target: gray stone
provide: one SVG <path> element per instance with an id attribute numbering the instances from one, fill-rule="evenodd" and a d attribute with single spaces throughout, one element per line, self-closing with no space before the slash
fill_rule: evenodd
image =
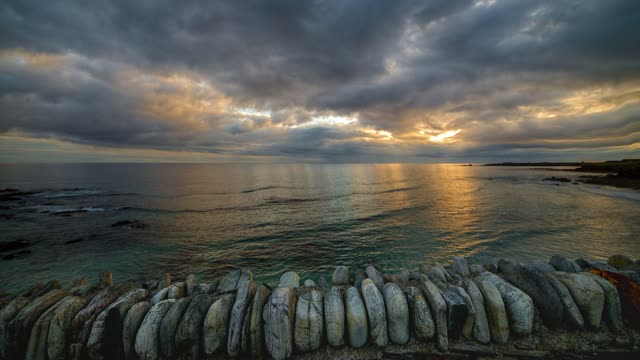
<path id="1" fill-rule="evenodd" d="M 439 351 L 448 351 L 448 341 L 447 318 L 447 305 L 438 287 L 429 280 L 424 280 L 420 286 L 420 289 L 428 302 L 436 325 L 437 344 Z"/>
<path id="2" fill-rule="evenodd" d="M 553 328 L 561 327 L 563 320 L 563 304 L 559 296 L 552 285 L 548 281 L 546 276 L 538 272 L 521 269 L 521 271 L 512 273 L 505 273 L 504 278 L 509 282 L 530 296 L 539 311 L 540 316 L 546 325 Z"/>
<path id="3" fill-rule="evenodd" d="M 476 284 L 471 279 L 466 279 L 461 282 L 463 288 L 464 288 L 471 299 L 474 309 L 473 334 L 475 340 L 483 344 L 488 344 L 491 340 L 490 331 L 484 303 L 484 299 L 480 290 Z"/>
<path id="4" fill-rule="evenodd" d="M 155 360 L 160 358 L 159 347 L 159 333 L 162 320 L 165 315 L 176 301 L 175 299 L 168 299 L 159 302 L 151 307 L 143 320 L 137 333 L 134 347 L 137 354 L 141 360 Z"/>
<path id="5" fill-rule="evenodd" d="M 440 285 L 438 287 L 447 307 L 447 321 L 448 337 L 457 337 L 462 334 L 465 322 L 469 314 L 467 306 L 464 299 L 460 295 L 455 287 L 451 287 Z M 434 281 L 434 285 L 438 282 Z"/>
<path id="6" fill-rule="evenodd" d="M 529 263 L 524 265 L 526 268 L 532 271 L 536 271 L 544 273 L 553 272 L 555 271 L 555 269 L 552 265 L 547 262 L 540 260 L 533 260 L 533 261 Z"/>
<path id="7" fill-rule="evenodd" d="M 349 268 L 345 266 L 337 266 L 332 276 L 332 284 L 335 285 L 349 285 L 350 283 Z"/>
<path id="8" fill-rule="evenodd" d="M 157 292 L 151 299 L 151 302 L 152 306 L 154 304 L 160 303 L 159 302 L 167 299 L 169 291 L 169 287 L 165 287 Z"/>
<path id="9" fill-rule="evenodd" d="M 380 272 L 373 266 L 367 266 L 366 270 L 365 271 L 368 278 L 372 280 L 376 287 L 380 290 L 382 290 L 384 286 L 384 281 L 382 276 Z"/>
<path id="10" fill-rule="evenodd" d="M 210 292 L 210 284 L 202 283 L 200 283 L 194 288 L 192 293 L 190 296 L 194 295 L 205 294 L 209 294 Z"/>
<path id="11" fill-rule="evenodd" d="M 409 311 L 407 301 L 402 291 L 398 285 L 390 283 L 385 285 L 382 292 L 386 311 L 388 331 L 388 336 L 390 341 L 396 344 L 405 344 L 409 339 Z"/>
<path id="12" fill-rule="evenodd" d="M 409 271 L 407 270 L 402 270 L 397 276 L 399 283 L 404 284 L 408 283 L 411 275 Z"/>
<path id="13" fill-rule="evenodd" d="M 300 279 L 299 275 L 295 272 L 285 272 L 281 277 L 279 282 L 278 287 L 293 288 L 299 288 L 300 286 Z"/>
<path id="14" fill-rule="evenodd" d="M 169 273 L 165 273 L 158 281 L 158 286 L 157 290 L 161 290 L 171 285 L 172 279 L 170 274 Z"/>
<path id="15" fill-rule="evenodd" d="M 382 347 L 387 346 L 388 340 L 386 314 L 384 301 L 381 293 L 371 279 L 365 279 L 362 284 L 361 291 L 366 308 L 369 321 L 369 335 L 372 342 L 376 345 Z"/>
<path id="16" fill-rule="evenodd" d="M 437 280 L 443 283 L 446 283 L 447 281 L 444 271 L 444 268 L 440 266 L 423 266 L 421 269 L 423 273 L 425 273 L 429 278 L 433 280 Z"/>
<path id="17" fill-rule="evenodd" d="M 68 345 L 69 335 L 69 328 L 73 318 L 82 308 L 88 302 L 85 298 L 77 296 L 69 296 L 64 299 L 62 304 L 55 311 L 55 313 L 51 321 L 47 338 L 47 352 L 49 360 L 62 360 L 66 358 L 66 349 Z"/>
<path id="18" fill-rule="evenodd" d="M 222 278 L 218 287 L 216 291 L 221 293 L 230 291 L 236 289 L 241 276 L 241 270 L 233 270 Z"/>
<path id="19" fill-rule="evenodd" d="M 198 285 L 198 280 L 196 276 L 192 274 L 188 275 L 185 281 L 186 291 L 186 296 L 190 296 L 194 294 L 195 289 Z"/>
<path id="20" fill-rule="evenodd" d="M 591 268 L 609 271 L 614 271 L 614 273 L 617 269 L 611 266 L 605 261 L 596 260 L 580 258 L 575 261 L 580 267 L 584 270 Z"/>
<path id="21" fill-rule="evenodd" d="M 184 283 L 181 282 L 170 285 L 168 288 L 167 297 L 169 299 L 178 299 L 183 298 L 186 294 L 186 289 Z"/>
<path id="22" fill-rule="evenodd" d="M 568 288 L 588 327 L 595 329 L 600 327 L 605 300 L 604 290 L 592 279 L 584 275 L 561 272 L 557 272 L 553 274 Z"/>
<path id="23" fill-rule="evenodd" d="M 267 350 L 274 360 L 282 360 L 292 357 L 294 343 L 293 334 L 295 316 L 296 298 L 295 293 L 292 287 L 277 287 L 272 293 L 268 301 L 263 310 L 264 330 L 264 339 Z M 294 279 L 299 282 L 298 274 L 292 273 L 296 276 L 289 275 L 284 284 L 292 284 Z M 281 284 L 283 283 L 281 278 Z"/>
<path id="24" fill-rule="evenodd" d="M 476 310 L 473 302 L 469 294 L 461 287 L 457 286 L 456 288 L 460 297 L 464 300 L 467 310 L 467 315 L 464 322 L 463 326 L 462 331 L 463 336 L 468 339 L 472 339 L 473 335 L 474 324 L 475 318 L 475 312 Z"/>
<path id="25" fill-rule="evenodd" d="M 223 295 L 213 302 L 208 311 L 204 320 L 202 331 L 202 340 L 204 354 L 211 356 L 215 353 L 224 351 L 227 343 L 227 333 L 229 320 L 231 315 L 231 311 L 236 298 L 236 294 L 227 294 Z"/>
<path id="26" fill-rule="evenodd" d="M 604 314 L 608 324 L 611 329 L 619 332 L 623 330 L 624 328 L 622 317 L 622 309 L 619 295 L 615 286 L 605 279 L 594 274 L 588 273 L 580 273 L 591 278 L 601 287 L 604 292 L 605 298 L 605 310 Z"/>
<path id="27" fill-rule="evenodd" d="M 198 359 L 200 355 L 200 348 L 202 341 L 202 331 L 204 319 L 208 311 L 210 306 L 214 299 L 211 295 L 202 294 L 200 295 L 194 295 L 192 300 L 184 314 L 177 329 L 175 337 L 175 341 L 178 354 L 187 359 Z"/>
<path id="28" fill-rule="evenodd" d="M 29 303 L 30 299 L 26 297 L 20 296 L 13 300 L 3 307 L 0 311 L 0 359 L 8 359 L 7 352 L 6 354 L 7 349 L 6 349 L 8 341 L 7 326 L 10 321 Z"/>
<path id="29" fill-rule="evenodd" d="M 511 334 L 519 335 L 529 335 L 532 331 L 534 311 L 533 300 L 527 294 L 498 276 L 489 272 L 478 275 L 481 280 L 489 281 L 497 288 L 501 295 L 509 317 Z"/>
<path id="30" fill-rule="evenodd" d="M 340 290 L 336 287 L 332 287 L 326 294 L 324 298 L 324 314 L 326 329 L 328 343 L 332 346 L 338 347 L 344 345 L 345 321 L 345 308 Z"/>
<path id="31" fill-rule="evenodd" d="M 497 266 L 500 272 L 505 273 L 511 273 L 521 271 L 521 265 L 510 260 L 506 259 L 500 259 L 498 262 Z"/>
<path id="32" fill-rule="evenodd" d="M 349 344 L 352 348 L 358 348 L 366 344 L 368 335 L 368 329 L 367 314 L 364 303 L 359 292 L 355 287 L 350 287 L 345 294 L 345 309 L 347 329 Z"/>
<path id="33" fill-rule="evenodd" d="M 38 319 L 34 324 L 31 330 L 28 343 L 26 350 L 25 360 L 47 360 L 47 340 L 50 324 L 55 314 L 55 312 L 67 298 L 64 298 L 46 310 Z"/>
<path id="34" fill-rule="evenodd" d="M 325 277 L 323 276 L 321 276 L 318 281 L 318 285 L 322 291 L 327 292 L 330 286 Z"/>
<path id="35" fill-rule="evenodd" d="M 453 258 L 452 268 L 454 273 L 455 273 L 462 277 L 469 277 L 470 275 L 469 267 L 468 266 L 465 258 L 457 256 Z"/>
<path id="36" fill-rule="evenodd" d="M 231 316 L 228 325 L 228 335 L 227 350 L 229 355 L 233 357 L 238 356 L 241 350 L 243 321 L 245 320 L 247 309 L 255 291 L 255 286 L 253 282 L 253 276 L 250 270 L 242 270 L 240 279 L 238 281 L 236 298 L 231 311 Z"/>
<path id="37" fill-rule="evenodd" d="M 353 284 L 356 288 L 360 288 L 363 280 L 367 278 L 367 276 L 364 270 L 360 268 L 355 268 L 357 269 L 352 270 L 352 274 Z"/>
<path id="38" fill-rule="evenodd" d="M 175 335 L 181 320 L 184 314 L 189 306 L 192 299 L 191 296 L 177 300 L 171 307 L 162 319 L 159 332 L 159 349 L 161 354 L 166 357 L 171 358 L 177 355 L 177 349 L 175 341 Z"/>
<path id="39" fill-rule="evenodd" d="M 317 287 L 316 283 L 312 280 L 308 279 L 304 281 L 304 287 L 311 288 Z"/>
<path id="40" fill-rule="evenodd" d="M 128 360 L 137 358 L 137 354 L 135 354 L 135 340 L 141 324 L 152 305 L 149 301 L 144 301 L 133 305 L 126 314 L 123 324 L 122 339 L 124 358 Z"/>
<path id="41" fill-rule="evenodd" d="M 265 304 L 266 303 L 271 292 L 270 289 L 263 285 L 260 285 L 257 289 L 252 302 L 250 315 L 249 319 L 250 323 L 249 328 L 249 335 L 250 339 L 249 342 L 250 352 L 252 357 L 260 359 L 264 357 L 264 325 L 262 316 Z"/>
<path id="42" fill-rule="evenodd" d="M 428 341 L 435 335 L 435 325 L 432 318 L 429 307 L 425 299 L 420 290 L 415 287 L 410 286 L 405 290 L 409 307 L 410 324 L 416 338 L 421 341 Z"/>
<path id="43" fill-rule="evenodd" d="M 576 328 L 580 329 L 584 327 L 584 320 L 567 287 L 551 273 L 545 273 L 544 275 L 552 286 L 559 297 L 563 307 L 563 318 L 566 325 L 565 327 L 572 328 Z"/>
<path id="44" fill-rule="evenodd" d="M 509 337 L 509 326 L 506 309 L 500 293 L 493 283 L 477 278 L 474 281 L 482 293 L 489 325 L 491 337 L 493 341 L 499 344 L 507 344 Z"/>
<path id="45" fill-rule="evenodd" d="M 298 298 L 296 308 L 295 323 L 294 338 L 297 349 L 304 352 L 317 350 L 321 346 L 323 334 L 323 297 L 321 292 L 317 290 L 312 290 L 301 294 Z"/>
<path id="46" fill-rule="evenodd" d="M 471 275 L 471 276 L 475 276 L 474 277 L 482 273 L 487 271 L 487 270 L 484 266 L 476 265 L 470 265 L 469 268 Z"/>
<path id="47" fill-rule="evenodd" d="M 558 255 L 553 255 L 549 263 L 557 270 L 560 271 L 572 273 L 576 273 L 582 271 L 579 265 L 572 261 Z"/>

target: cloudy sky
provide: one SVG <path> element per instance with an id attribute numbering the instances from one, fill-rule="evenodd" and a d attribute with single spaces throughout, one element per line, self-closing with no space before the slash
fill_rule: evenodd
<path id="1" fill-rule="evenodd" d="M 539 0 L 328 1 L 185 1 L 139 0 L 134 1 L 4 0 L 0 5 L 0 162 L 43 161 L 235 161 L 366 162 L 465 162 L 537 160 L 590 160 L 640 157 L 640 0 Z"/>

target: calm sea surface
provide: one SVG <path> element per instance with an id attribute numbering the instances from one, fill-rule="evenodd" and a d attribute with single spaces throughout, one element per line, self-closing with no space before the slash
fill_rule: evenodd
<path id="1" fill-rule="evenodd" d="M 2 201 L 0 213 L 16 215 L 14 219 L 0 220 L 0 241 L 26 239 L 32 243 L 31 253 L 0 261 L 0 290 L 16 292 L 38 281 L 66 280 L 94 274 L 104 269 L 112 270 L 115 281 L 128 279 L 143 280 L 157 278 L 166 271 L 178 276 L 197 273 L 204 281 L 238 267 L 251 269 L 258 281 L 273 282 L 284 270 L 296 270 L 303 279 L 330 275 L 337 264 L 363 267 L 371 262 L 391 273 L 433 261 L 448 262 L 455 255 L 467 256 L 472 263 L 494 262 L 503 256 L 523 260 L 560 254 L 574 259 L 584 256 L 603 259 L 617 252 L 640 258 L 640 193 L 541 180 L 551 175 L 575 178 L 582 174 L 532 169 L 447 165 L 301 165 L 121 164 L 72 164 L 68 165 L 0 165 L 0 187 L 37 192 L 15 201 Z M 110 226 L 120 220 L 137 220 L 149 226 L 141 229 Z"/>

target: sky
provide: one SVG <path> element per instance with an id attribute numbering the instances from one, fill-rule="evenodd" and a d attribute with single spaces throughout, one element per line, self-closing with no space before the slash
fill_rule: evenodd
<path id="1" fill-rule="evenodd" d="M 457 163 L 461 162 L 598 160 L 640 157 L 640 0 L 444 0 L 422 1 L 351 0 L 279 1 L 193 1 L 139 0 L 135 1 L 5 0 L 0 3 L 0 162 L 400 162 Z"/>

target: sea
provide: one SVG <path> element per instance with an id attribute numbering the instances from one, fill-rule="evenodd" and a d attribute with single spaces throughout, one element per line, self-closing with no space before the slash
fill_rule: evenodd
<path id="1" fill-rule="evenodd" d="M 236 268 L 250 269 L 258 283 L 274 284 L 284 271 L 295 271 L 304 279 L 329 278 L 337 265 L 363 268 L 371 263 L 388 274 L 435 262 L 447 265 L 454 256 L 464 256 L 472 264 L 496 263 L 501 257 L 514 260 L 549 259 L 554 253 L 573 259 L 584 258 L 605 259 L 617 253 L 640 258 L 640 192 L 579 183 L 543 180 L 551 176 L 577 180 L 583 173 L 521 167 L 464 166 L 453 164 L 8 164 L 0 165 L 0 189 L 18 189 L 22 194 L 0 200 L 0 214 L 7 214 L 0 221 L 0 241 L 26 240 L 31 243 L 26 252 L 0 253 L 0 292 L 17 293 L 36 283 L 56 279 L 61 282 L 86 277 L 93 280 L 103 269 L 113 272 L 114 281 L 159 279 L 166 272 L 178 280 L 193 272 L 205 283 Z"/>

